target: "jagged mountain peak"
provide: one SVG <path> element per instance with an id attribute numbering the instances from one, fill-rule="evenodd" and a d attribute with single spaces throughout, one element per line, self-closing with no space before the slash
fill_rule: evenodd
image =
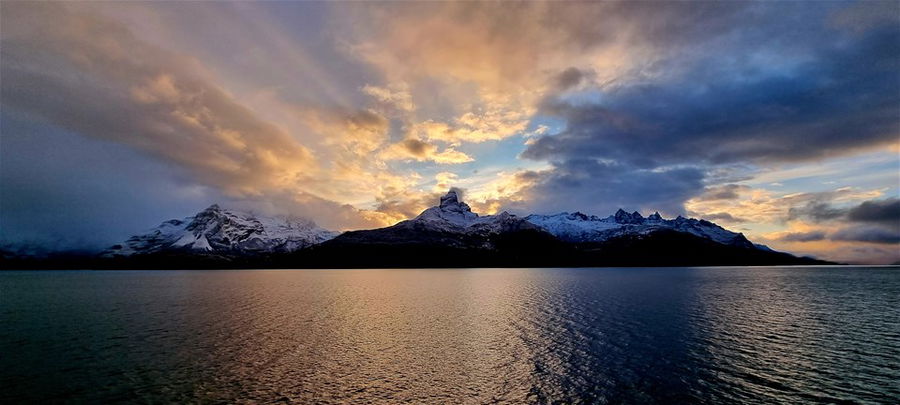
<path id="1" fill-rule="evenodd" d="M 442 207 L 459 204 L 460 203 L 458 193 L 456 190 L 450 189 L 445 195 L 440 198 L 440 202 L 439 206 Z"/>
<path id="2" fill-rule="evenodd" d="M 450 189 L 445 195 L 440 198 L 439 205 L 428 208 L 415 218 L 411 220 L 402 222 L 398 225 L 408 226 L 412 224 L 438 230 L 454 232 L 462 231 L 467 232 L 494 233 L 499 232 L 503 229 L 535 228 L 533 225 L 516 216 L 505 211 L 494 215 L 481 216 L 471 210 L 470 206 L 461 200 L 458 192 L 454 189 Z"/>
<path id="3" fill-rule="evenodd" d="M 440 198 L 439 205 L 428 208 L 415 218 L 410 221 L 422 223 L 428 222 L 437 224 L 442 223 L 460 227 L 466 227 L 470 225 L 479 218 L 478 214 L 472 212 L 468 204 L 459 200 L 459 196 L 455 190 L 451 190 Z"/>
<path id="4" fill-rule="evenodd" d="M 175 219 L 167 221 L 143 234 L 133 236 L 121 244 L 113 246 L 103 253 L 108 256 L 122 256 L 169 251 L 195 251 L 213 253 L 256 253 L 285 252 L 300 249 L 336 237 L 337 233 L 320 228 L 313 221 L 285 216 L 263 216 L 255 213 L 223 208 L 216 203 L 194 215 L 181 220 Z"/>
<path id="5" fill-rule="evenodd" d="M 642 215 L 637 211 L 629 213 L 620 208 L 614 215 L 614 219 L 615 219 L 617 223 L 625 224 L 628 223 L 640 223 L 644 219 Z"/>
<path id="6" fill-rule="evenodd" d="M 501 233 L 529 230 L 543 233 L 539 227 L 505 211 L 498 214 L 481 216 L 473 212 L 469 206 L 461 200 L 457 191 L 451 189 L 448 193 L 441 197 L 438 205 L 428 208 L 416 217 L 385 228 L 347 232 L 335 239 L 330 245 L 351 243 L 374 244 L 418 244 L 429 243 L 447 246 L 475 245 L 483 247 L 491 246 L 490 238 Z"/>
<path id="7" fill-rule="evenodd" d="M 524 219 L 544 229 L 561 239 L 572 242 L 598 242 L 626 235 L 645 235 L 664 230 L 686 233 L 705 238 L 723 244 L 750 247 L 754 246 L 742 234 L 729 231 L 712 222 L 679 216 L 671 220 L 664 219 L 657 211 L 645 219 L 638 211 L 629 213 L 622 209 L 618 209 L 614 215 L 604 218 L 563 213 L 555 215 L 530 215 Z"/>
<path id="8" fill-rule="evenodd" d="M 456 190 L 452 189 L 440 198 L 440 202 L 438 208 L 443 211 L 461 213 L 463 214 L 468 213 L 472 213 L 470 206 L 464 202 L 461 201 Z M 475 214 L 476 218 L 477 214 Z"/>

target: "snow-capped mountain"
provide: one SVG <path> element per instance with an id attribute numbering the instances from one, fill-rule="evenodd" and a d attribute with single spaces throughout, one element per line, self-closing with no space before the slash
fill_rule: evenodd
<path id="1" fill-rule="evenodd" d="M 346 233 L 334 241 L 358 243 L 389 243 L 428 244 L 443 243 L 449 246 L 476 246 L 489 247 L 491 235 L 527 230 L 546 232 L 564 242 L 602 242 L 620 237 L 648 235 L 665 230 L 689 234 L 725 245 L 741 247 L 756 247 L 741 234 L 729 231 L 709 221 L 680 217 L 665 220 L 658 212 L 645 218 L 638 212 L 628 213 L 621 209 L 613 215 L 606 217 L 589 216 L 579 212 L 550 215 L 530 215 L 523 218 L 504 212 L 494 215 L 479 216 L 464 202 L 460 201 L 458 193 L 452 189 L 441 198 L 439 205 L 427 209 L 414 218 L 386 228 Z"/>
<path id="2" fill-rule="evenodd" d="M 447 194 L 441 197 L 439 205 L 427 209 L 415 218 L 411 220 L 402 222 L 397 225 L 427 227 L 448 232 L 455 232 L 486 235 L 505 231 L 536 228 L 516 216 L 505 212 L 494 215 L 480 216 L 472 211 L 468 204 L 459 200 L 459 196 L 455 190 L 450 190 Z"/>
<path id="3" fill-rule="evenodd" d="M 507 212 L 494 215 L 480 216 L 472 211 L 468 204 L 459 200 L 458 192 L 451 190 L 441 198 L 439 205 L 427 209 L 413 219 L 400 222 L 392 226 L 378 229 L 347 232 L 335 239 L 332 243 L 397 244 L 444 244 L 448 246 L 473 246 L 488 247 L 490 243 L 488 238 L 501 233 L 527 230 L 542 232 L 539 227 Z"/>
<path id="4" fill-rule="evenodd" d="M 645 218 L 637 212 L 629 213 L 621 210 L 608 217 L 589 216 L 579 212 L 521 217 L 504 212 L 494 215 L 478 215 L 451 189 L 437 204 L 415 217 L 384 228 L 336 233 L 319 228 L 313 222 L 282 217 L 266 217 L 212 206 L 192 217 L 168 221 L 144 234 L 135 236 L 107 250 L 99 261 L 86 264 L 119 268 L 249 267 L 308 268 L 449 267 L 670 266 L 811 264 L 824 263 L 810 258 L 800 258 L 753 244 L 741 234 L 727 230 L 709 221 L 681 217 L 665 219 L 657 213 Z M 122 260 L 103 262 L 115 256 Z"/>
<path id="5" fill-rule="evenodd" d="M 822 263 L 812 259 L 800 258 L 751 244 L 742 234 L 729 231 L 708 221 L 685 218 L 665 219 L 657 213 L 645 218 L 637 212 L 629 213 L 622 210 L 609 217 L 590 216 L 580 213 L 519 217 L 505 212 L 495 215 L 478 216 L 452 190 L 441 198 L 438 205 L 425 210 L 415 218 L 384 228 L 346 232 L 331 240 L 298 252 L 289 258 L 288 265 L 331 268 L 408 267 L 469 267 L 654 266 L 746 265 L 805 264 Z"/>
<path id="6" fill-rule="evenodd" d="M 290 252 L 334 238 L 338 233 L 319 228 L 313 221 L 287 217 L 267 217 L 245 212 L 222 209 L 217 205 L 213 205 L 194 216 L 167 221 L 146 233 L 131 237 L 122 244 L 113 246 L 104 253 L 105 256 L 123 256 L 170 251 L 179 251 L 215 253 L 259 253 Z"/>
<path id="7" fill-rule="evenodd" d="M 601 242 L 614 238 L 629 235 L 645 235 L 664 230 L 686 233 L 726 245 L 745 247 L 756 247 L 741 234 L 727 230 L 709 221 L 679 216 L 674 219 L 665 219 L 657 212 L 645 218 L 638 212 L 629 213 L 619 209 L 615 214 L 605 217 L 589 216 L 579 212 L 571 213 L 566 212 L 554 215 L 528 215 L 525 219 L 563 240 L 569 242 Z"/>

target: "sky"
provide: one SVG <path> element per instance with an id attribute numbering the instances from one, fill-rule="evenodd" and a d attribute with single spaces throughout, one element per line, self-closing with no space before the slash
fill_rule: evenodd
<path id="1" fill-rule="evenodd" d="M 34 249 L 101 249 L 169 219 L 187 217 L 214 203 L 262 213 L 307 217 L 334 231 L 382 227 L 417 215 L 451 187 L 458 187 L 476 212 L 491 214 L 506 210 L 514 214 L 576 212 L 605 216 L 621 209 L 705 218 L 776 249 L 854 264 L 900 262 L 900 2 L 730 2 L 27 2 L 3 1 L 0 12 L 0 245 Z"/>

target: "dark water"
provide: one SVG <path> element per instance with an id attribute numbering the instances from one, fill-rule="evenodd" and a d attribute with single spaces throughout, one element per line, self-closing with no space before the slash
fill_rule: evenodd
<path id="1" fill-rule="evenodd" d="M 0 272 L 0 403 L 72 400 L 95 403 L 118 401 L 161 402 L 430 403 L 478 404 L 483 403 L 900 403 L 900 268 L 715 268 L 609 269 L 316 270 L 212 271 Z"/>

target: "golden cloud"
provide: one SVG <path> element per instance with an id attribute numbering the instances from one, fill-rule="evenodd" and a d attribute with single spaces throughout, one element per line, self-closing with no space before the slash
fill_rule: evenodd
<path id="1" fill-rule="evenodd" d="M 459 177 L 457 174 L 449 172 L 440 172 L 435 175 L 435 179 L 436 183 L 432 190 L 432 191 L 440 193 L 441 192 L 445 192 L 451 188 L 455 186 L 455 182 L 458 181 Z"/>
<path id="2" fill-rule="evenodd" d="M 405 85 L 395 85 L 394 88 L 382 87 L 367 85 L 362 88 L 362 92 L 378 100 L 379 102 L 402 112 L 411 112 L 416 109 L 411 96 Z"/>
<path id="3" fill-rule="evenodd" d="M 458 151 L 451 147 L 440 150 L 437 146 L 415 138 L 407 138 L 384 149 L 380 155 L 381 159 L 392 160 L 401 160 L 432 161 L 439 164 L 456 164 L 470 162 L 475 159 L 462 152 Z"/>
<path id="4" fill-rule="evenodd" d="M 605 69 L 603 77 L 622 78 L 617 74 L 630 67 L 632 53 L 611 46 L 595 48 L 585 46 L 607 36 L 590 36 L 597 22 L 585 16 L 602 16 L 609 7 L 598 5 L 574 7 L 559 4 L 537 3 L 499 4 L 452 2 L 394 6 L 382 4 L 340 8 L 350 14 L 359 39 L 347 46 L 349 53 L 374 67 L 385 77 L 386 83 L 401 83 L 409 92 L 398 98 L 378 86 L 367 89 L 370 94 L 384 100 L 403 99 L 403 105 L 415 105 L 418 113 L 411 126 L 411 132 L 424 139 L 452 143 L 501 140 L 524 131 L 539 101 L 550 91 L 558 91 L 556 75 L 574 65 L 590 70 Z M 456 111 L 451 117 L 439 117 L 428 113 L 448 105 Z M 561 12 L 570 20 L 565 26 L 553 23 Z"/>
<path id="5" fill-rule="evenodd" d="M 306 125 L 323 139 L 323 143 L 328 146 L 336 146 L 344 150 L 360 156 L 367 156 L 372 152 L 381 147 L 388 139 L 389 122 L 386 118 L 372 110 L 365 109 L 357 110 L 313 108 L 300 108 L 299 114 Z"/>

